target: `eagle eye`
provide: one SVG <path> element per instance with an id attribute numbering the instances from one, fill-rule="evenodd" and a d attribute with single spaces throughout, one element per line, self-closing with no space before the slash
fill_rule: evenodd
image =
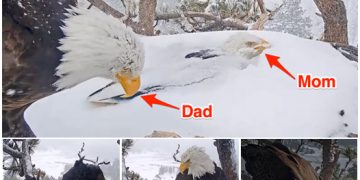
<path id="1" fill-rule="evenodd" d="M 256 42 L 251 41 L 248 41 L 247 43 L 246 41 L 246 45 L 250 47 L 257 45 L 256 44 Z"/>

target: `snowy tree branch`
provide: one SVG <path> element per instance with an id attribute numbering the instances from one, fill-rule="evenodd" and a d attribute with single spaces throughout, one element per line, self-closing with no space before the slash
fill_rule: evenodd
<path id="1" fill-rule="evenodd" d="M 24 155 L 22 153 L 10 147 L 6 144 L 4 142 L 3 147 L 3 151 L 8 154 L 15 158 L 20 158 Z"/>
<path id="2" fill-rule="evenodd" d="M 3 170 L 12 171 L 18 171 L 22 168 L 18 166 L 5 167 L 5 165 L 3 165 Z"/>
<path id="3" fill-rule="evenodd" d="M 125 15 L 123 14 L 112 7 L 102 0 L 88 0 L 92 5 L 96 7 L 102 11 L 107 14 L 109 14 L 116 18 L 120 18 L 119 19 L 123 17 Z"/>
<path id="4" fill-rule="evenodd" d="M 262 0 L 257 0 L 257 2 L 259 6 L 260 10 L 262 14 L 265 13 L 266 13 L 265 4 L 264 6 L 264 1 Z"/>
<path id="5" fill-rule="evenodd" d="M 251 30 L 263 30 L 264 26 L 264 24 L 276 14 L 281 8 L 284 4 L 281 4 L 279 7 L 272 11 L 268 14 L 266 13 L 262 13 L 257 21 L 252 25 Z"/>
<path id="6" fill-rule="evenodd" d="M 235 28 L 239 30 L 247 30 L 248 28 L 248 26 L 242 21 L 238 19 L 230 18 L 222 19 L 219 17 L 209 13 L 200 12 L 186 11 L 188 12 L 184 12 L 183 15 L 179 13 L 175 13 L 159 14 L 156 15 L 156 20 L 167 20 L 171 19 L 182 18 L 183 16 L 187 18 L 202 18 L 208 21 L 214 21 L 214 22 L 211 26 L 210 24 L 211 27 L 220 26 L 230 27 Z M 188 22 L 194 24 L 198 22 L 190 22 L 190 21 Z M 207 29 L 206 30 L 210 29 L 209 26 L 205 28 Z M 205 30 L 205 29 L 199 29 L 201 30 Z"/>

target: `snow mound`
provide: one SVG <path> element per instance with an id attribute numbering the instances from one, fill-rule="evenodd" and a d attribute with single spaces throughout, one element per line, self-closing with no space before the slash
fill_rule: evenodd
<path id="1" fill-rule="evenodd" d="M 208 137 L 341 137 L 357 132 L 357 90 L 357 64 L 348 60 L 327 43 L 299 38 L 295 36 L 282 33 L 259 31 L 247 31 L 241 33 L 252 33 L 270 42 L 272 46 L 259 56 L 246 61 L 237 56 L 224 55 L 205 60 L 192 58 L 188 59 L 183 58 L 186 54 L 203 49 L 220 49 L 223 43 L 232 35 L 240 31 L 225 31 L 150 37 L 141 37 L 145 47 L 145 64 L 142 76 L 142 89 L 148 87 L 156 85 L 175 85 L 157 92 L 157 98 L 177 106 L 187 102 L 199 106 L 204 106 L 211 103 L 214 107 L 214 118 L 209 120 L 180 119 L 180 111 L 155 105 L 152 109 L 139 97 L 128 100 L 115 105 L 103 105 L 87 102 L 87 96 L 107 84 L 109 80 L 98 78 L 91 79 L 76 86 L 39 100 L 31 105 L 25 112 L 25 119 L 36 135 L 41 137 L 144 137 L 155 130 L 175 132 L 183 137 L 203 136 Z M 337 80 L 337 88 L 332 90 L 301 90 L 297 88 L 297 82 L 276 68 L 270 69 L 264 53 L 280 56 L 280 63 L 295 75 L 302 73 L 317 76 L 335 76 Z M 342 116 L 338 113 L 342 110 L 346 113 Z"/>

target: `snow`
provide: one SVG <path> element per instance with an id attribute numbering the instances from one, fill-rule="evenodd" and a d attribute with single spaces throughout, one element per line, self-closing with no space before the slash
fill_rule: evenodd
<path id="1" fill-rule="evenodd" d="M 301 0 L 300 5 L 305 14 L 300 14 L 304 20 L 309 17 L 311 26 L 310 28 L 302 29 L 291 29 L 296 32 L 302 31 L 309 30 L 311 35 L 313 39 L 321 39 L 323 35 L 324 29 L 324 23 L 322 17 L 315 14 L 321 14 L 314 1 L 312 0 Z M 353 46 L 357 46 L 358 42 L 358 5 L 356 0 L 344 0 L 345 5 L 347 14 L 348 24 L 348 34 L 349 44 Z M 277 30 L 273 28 L 271 29 L 279 32 L 284 31 L 287 24 L 292 23 L 299 23 L 296 21 L 292 21 L 298 18 L 290 16 L 286 18 L 280 19 L 276 19 L 278 12 L 273 19 L 279 24 L 275 24 L 279 26 Z M 267 9 L 273 10 L 280 6 L 283 3 L 290 3 L 293 1 L 273 0 L 267 0 L 265 3 Z M 270 19 L 266 24 L 264 29 L 267 29 L 268 24 L 274 24 Z M 279 11 L 288 11 L 288 9 L 283 9 L 286 7 L 282 7 Z M 292 12 L 287 13 L 291 14 Z"/>
<path id="2" fill-rule="evenodd" d="M 18 1 L 18 6 L 21 8 L 25 9 L 25 8 L 22 3 L 21 0 Z"/>
<path id="3" fill-rule="evenodd" d="M 12 89 L 8 89 L 8 91 L 7 89 L 5 94 L 9 96 L 11 96 L 15 95 L 16 91 L 17 90 Z"/>
<path id="4" fill-rule="evenodd" d="M 321 39 L 322 36 L 324 31 L 324 23 L 322 17 L 316 15 L 316 13 L 321 14 L 314 1 L 304 0 L 302 0 L 300 4 L 304 11 L 305 11 L 304 14 L 305 17 L 309 17 L 311 21 L 312 27 L 310 28 L 311 32 L 312 35 L 314 39 Z"/>
<path id="5" fill-rule="evenodd" d="M 345 5 L 347 14 L 348 26 L 348 36 L 349 44 L 357 47 L 358 43 L 358 1 L 356 0 L 344 0 Z"/>
<path id="6" fill-rule="evenodd" d="M 155 85 L 182 85 L 192 83 L 208 77 L 207 80 L 187 86 L 168 88 L 157 92 L 157 98 L 179 107 L 182 103 L 190 103 L 197 106 L 203 106 L 212 103 L 214 107 L 214 118 L 209 120 L 184 120 L 180 118 L 180 111 L 155 105 L 152 109 L 139 97 L 112 105 L 103 105 L 87 102 L 87 96 L 98 89 L 106 85 L 109 81 L 101 78 L 95 78 L 82 83 L 70 89 L 64 90 L 39 100 L 31 105 L 25 112 L 25 119 L 36 135 L 40 137 L 120 137 L 143 137 L 155 130 L 172 131 L 184 137 L 202 136 L 209 137 L 284 137 L 343 137 L 351 133 L 357 133 L 357 89 L 357 64 L 348 60 L 327 43 L 300 38 L 289 34 L 261 31 L 247 31 L 241 33 L 252 33 L 263 38 L 272 44 L 272 48 L 265 50 L 263 54 L 249 61 L 236 56 L 225 55 L 206 60 L 196 59 L 184 59 L 185 54 L 202 49 L 214 48 L 218 50 L 228 37 L 240 31 L 226 31 L 151 37 L 142 37 L 146 53 L 144 70 L 142 76 L 142 89 Z M 297 82 L 276 68 L 270 69 L 264 53 L 280 56 L 280 61 L 289 71 L 295 75 L 299 73 L 309 73 L 315 76 L 335 76 L 337 80 L 337 88 L 332 90 L 301 90 L 297 88 Z M 345 112 L 344 116 L 338 115 L 342 108 Z M 346 128 L 343 123 L 349 124 Z"/>
<path id="7" fill-rule="evenodd" d="M 133 154 L 129 154 L 128 158 L 126 158 L 126 164 L 130 169 L 131 170 L 137 173 L 143 178 L 150 179 L 154 179 L 156 175 L 158 175 L 161 167 L 166 167 L 170 169 L 173 169 L 175 171 L 169 171 L 173 173 L 166 173 L 166 176 L 170 176 L 172 178 L 165 178 L 168 179 L 175 179 L 176 176 L 178 172 L 178 169 L 179 163 L 177 163 L 172 159 L 172 155 L 171 153 L 165 154 L 163 152 L 163 154 L 155 152 L 146 152 L 139 154 L 135 153 Z"/>

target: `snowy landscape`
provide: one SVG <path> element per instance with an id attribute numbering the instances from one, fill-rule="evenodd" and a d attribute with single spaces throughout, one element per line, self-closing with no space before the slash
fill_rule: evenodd
<path id="1" fill-rule="evenodd" d="M 268 136 L 307 137 L 311 136 L 322 137 L 344 137 L 357 132 L 357 63 L 349 60 L 327 43 L 305 39 L 283 33 L 260 31 L 247 32 L 226 31 L 151 37 L 142 37 L 146 53 L 144 70 L 142 75 L 143 81 L 141 89 L 158 85 L 171 86 L 156 92 L 158 97 L 174 104 L 190 103 L 195 105 L 204 106 L 210 103 L 214 105 L 214 118 L 209 120 L 184 120 L 180 118 L 180 112 L 172 109 L 155 106 L 151 108 L 139 97 L 113 104 L 104 105 L 90 102 L 86 98 L 93 92 L 107 85 L 109 80 L 98 78 L 92 79 L 70 89 L 67 89 L 33 103 L 25 112 L 25 119 L 37 136 L 47 137 L 66 136 L 88 136 L 92 137 L 101 136 L 126 136 L 143 137 L 150 134 L 155 130 L 175 132 L 184 137 L 202 136 L 214 137 Z M 231 55 L 225 55 L 205 60 L 193 58 L 189 59 L 183 58 L 186 54 L 203 49 L 221 49 L 222 44 L 233 34 L 251 33 L 264 39 L 270 43 L 272 47 L 265 50 L 263 54 L 250 60 L 243 59 L 239 56 Z M 328 90 L 301 90 L 297 88 L 297 82 L 276 69 L 270 69 L 264 53 L 280 56 L 280 61 L 294 74 L 311 74 L 315 76 L 335 76 L 338 84 L 336 89 Z M 121 93 L 120 85 L 111 94 Z M 346 111 L 344 117 L 338 114 L 342 110 Z M 80 132 L 78 127 L 86 126 Z M 63 133 L 62 129 L 67 129 L 67 134 Z"/>
<path id="2" fill-rule="evenodd" d="M 258 137 L 352 137 L 357 136 L 358 103 L 357 66 L 357 1 L 347 0 L 341 3 L 343 7 L 341 12 L 334 12 L 338 18 L 347 18 L 338 35 L 330 36 L 324 28 L 332 28 L 334 32 L 341 29 L 335 27 L 336 23 L 325 23 L 325 19 L 331 19 L 319 1 L 295 0 L 288 1 L 276 0 L 263 1 L 239 0 L 208 0 L 204 1 L 190 0 L 157 1 L 153 4 L 144 5 L 145 1 L 78 0 L 75 9 L 66 9 L 73 1 L 54 4 L 42 1 L 37 4 L 27 3 L 20 1 L 16 4 L 6 3 L 9 12 L 14 5 L 23 13 L 21 18 L 30 16 L 36 18 L 49 12 L 36 12 L 40 3 L 56 11 L 53 24 L 48 25 L 48 19 L 39 19 L 31 30 L 40 31 L 37 35 L 52 39 L 50 48 L 44 55 L 54 53 L 46 63 L 53 63 L 50 69 L 40 69 L 50 67 L 39 61 L 22 59 L 23 67 L 39 67 L 39 69 L 12 71 L 11 67 L 5 69 L 6 78 L 4 115 L 5 121 L 4 136 L 71 137 L 143 137 L 151 135 L 155 131 L 164 131 L 176 134 L 181 137 L 241 137 L 245 136 Z M 138 78 L 136 87 L 129 93 L 113 76 L 119 64 L 109 62 L 113 59 L 131 54 L 135 57 L 141 57 L 137 63 L 127 62 L 137 68 L 136 73 L 129 76 Z M 329 78 L 334 81 L 332 88 L 310 89 L 299 88 L 300 74 L 309 75 L 320 81 Z M 203 108 L 212 105 L 211 118 L 181 118 L 184 103 Z M 158 100 L 170 104 L 173 108 L 154 105 L 145 100 L 143 96 L 156 94 Z M 126 41 L 118 37 L 117 31 L 128 32 L 128 36 L 136 40 L 120 51 L 116 48 L 126 45 Z M 32 58 L 39 59 L 35 54 L 50 45 L 48 41 L 32 41 L 40 47 L 34 50 Z M 141 10 L 148 8 L 147 17 L 153 17 L 145 22 Z M 55 36 L 52 31 L 42 35 L 43 28 L 57 29 Z M 85 33 L 77 26 L 77 22 L 89 27 Z M 75 16 L 67 14 L 60 16 L 64 11 L 81 13 Z M 131 27 L 134 32 L 122 29 L 126 27 L 119 20 Z M 276 57 L 277 65 L 272 64 L 268 57 Z M 106 36 L 101 29 L 115 34 Z M 67 82 L 68 86 L 59 86 L 59 82 Z M 23 76 L 30 77 L 29 82 L 22 80 Z M 99 23 L 88 20 L 96 17 Z M 103 54 L 103 58 L 97 59 L 97 54 Z M 10 79 L 18 75 L 20 80 Z M 77 40 L 83 44 L 77 46 Z M 124 62 L 132 58 L 123 58 Z M 37 83 L 37 76 L 42 76 Z"/>
<path id="3" fill-rule="evenodd" d="M 324 31 L 322 18 L 317 15 L 319 11 L 313 1 L 305 1 L 295 0 L 287 2 L 272 0 L 265 3 L 267 8 L 274 11 L 279 8 L 273 18 L 265 23 L 263 31 L 248 30 L 244 31 L 227 31 L 184 33 L 183 29 L 174 25 L 175 21 L 159 21 L 160 36 L 139 36 L 140 41 L 144 44 L 145 63 L 141 78 L 140 94 L 129 99 L 114 100 L 110 98 L 124 94 L 123 88 L 117 83 L 90 98 L 88 96 L 107 85 L 112 80 L 96 77 L 79 84 L 72 88 L 63 90 L 35 102 L 25 110 L 24 119 L 36 136 L 45 137 L 57 137 L 61 136 L 72 137 L 113 137 L 124 136 L 143 137 L 149 135 L 154 131 L 165 131 L 177 133 L 181 137 L 201 136 L 206 137 L 277 136 L 298 137 L 344 137 L 357 135 L 357 90 L 357 63 L 348 59 L 328 43 L 319 41 Z M 336 89 L 299 89 L 297 80 L 293 80 L 277 68 L 270 68 L 265 53 L 280 57 L 279 62 L 295 76 L 299 74 L 310 74 L 317 77 L 336 77 Z M 150 108 L 140 95 L 148 95 L 156 92 L 158 99 L 179 107 L 183 104 L 190 104 L 203 107 L 213 104 L 213 119 L 193 119 L 185 120 L 181 118 L 181 111 L 157 106 Z M 270 46 L 257 56 L 250 59 L 243 58 L 240 53 L 227 53 L 224 43 L 236 37 L 246 36 L 250 34 L 269 42 Z M 353 1 L 344 1 L 347 10 L 349 44 L 357 46 L 357 3 Z M 211 49 L 217 56 L 203 60 L 196 58 L 184 58 L 190 53 Z M 179 8 L 176 1 L 167 2 L 158 1 L 157 11 L 171 12 Z M 120 12 L 124 10 L 121 3 L 113 1 L 105 1 Z M 211 1 L 206 11 L 213 13 L 210 9 L 216 7 L 217 1 Z M 80 1 L 78 6 L 88 7 L 88 1 Z M 89 11 L 100 11 L 94 7 Z M 61 129 L 68 129 L 65 135 Z M 86 126 L 79 132 L 78 127 Z M 110 101 L 102 101 L 109 97 Z"/>
<path id="4" fill-rule="evenodd" d="M 358 96 L 358 0 L 352 0 L 57 0 L 3 0 L 2 93 L 3 180 L 186 180 L 191 179 L 240 180 L 269 180 L 290 179 L 313 180 L 357 180 Z"/>

